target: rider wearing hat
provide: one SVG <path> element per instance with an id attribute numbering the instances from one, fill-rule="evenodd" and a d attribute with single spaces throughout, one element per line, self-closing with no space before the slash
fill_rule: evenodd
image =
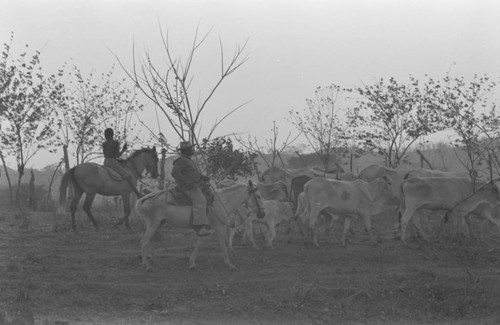
<path id="1" fill-rule="evenodd" d="M 103 152 L 104 156 L 104 166 L 108 167 L 112 169 L 125 179 L 138 198 L 142 197 L 141 193 L 137 190 L 133 182 L 132 176 L 126 169 L 122 167 L 118 161 L 118 159 L 127 149 L 127 144 L 125 143 L 120 152 L 120 145 L 118 141 L 114 139 L 114 132 L 112 128 L 107 128 L 104 133 L 106 141 L 102 143 Z"/>
<path id="2" fill-rule="evenodd" d="M 177 184 L 177 188 L 185 193 L 192 200 L 193 208 L 193 227 L 198 236 L 205 236 L 211 234 L 212 232 L 211 226 L 209 225 L 206 211 L 207 207 L 207 201 L 202 191 L 202 182 L 208 180 L 209 178 L 201 173 L 191 158 L 195 154 L 194 145 L 187 141 L 181 141 L 178 150 L 180 155 L 173 163 L 171 174 Z"/>

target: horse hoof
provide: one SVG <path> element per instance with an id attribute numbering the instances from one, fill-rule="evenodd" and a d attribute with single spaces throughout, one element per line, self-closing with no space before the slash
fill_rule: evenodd
<path id="1" fill-rule="evenodd" d="M 197 269 L 196 265 L 190 265 L 189 268 L 191 271 L 196 271 Z"/>
<path id="2" fill-rule="evenodd" d="M 235 271 L 237 269 L 235 265 L 231 264 L 229 264 L 229 267 L 230 271 Z"/>

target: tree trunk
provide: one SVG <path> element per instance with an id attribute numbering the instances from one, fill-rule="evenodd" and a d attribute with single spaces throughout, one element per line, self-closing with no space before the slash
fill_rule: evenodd
<path id="1" fill-rule="evenodd" d="M 21 186 L 21 182 L 24 175 L 25 164 L 18 164 L 18 168 L 17 169 L 18 173 L 18 177 L 17 186 L 15 197 L 15 205 L 19 207 L 20 202 Z"/>
<path id="2" fill-rule="evenodd" d="M 68 171 L 70 168 L 68 152 L 68 147 L 67 145 L 63 145 L 63 152 L 64 156 L 63 156 L 65 167 L 65 171 Z"/>
<path id="3" fill-rule="evenodd" d="M 30 172 L 31 176 L 29 184 L 28 204 L 28 207 L 32 209 L 32 211 L 36 211 L 35 189 L 35 177 L 33 171 L 33 169 L 32 168 Z"/>
<path id="4" fill-rule="evenodd" d="M 51 203 L 52 197 L 52 187 L 55 177 L 56 174 L 59 170 L 61 166 L 64 161 L 62 160 L 61 160 L 54 171 L 54 172 L 51 177 L 49 184 L 49 186 L 47 196 L 47 206 L 51 206 L 50 201 Z"/>
<path id="5" fill-rule="evenodd" d="M 68 147 L 67 145 L 63 145 L 63 155 L 64 153 L 63 159 L 65 167 L 65 172 L 68 172 L 71 167 L 70 166 L 69 162 Z M 68 191 L 68 196 L 67 204 L 69 204 L 70 203 L 74 195 L 73 187 L 71 186 L 69 186 Z"/>
<path id="6" fill-rule="evenodd" d="M 0 151 L 0 158 L 4 167 L 5 174 L 8 182 L 10 198 L 10 201 L 11 209 L 14 205 L 13 192 L 12 185 L 8 171 L 3 154 L 4 153 Z"/>
<path id="7" fill-rule="evenodd" d="M 431 164 L 420 150 L 417 149 L 416 152 L 420 155 L 421 161 L 421 168 L 423 168 L 423 162 L 425 161 L 429 167 L 430 169 L 434 169 L 433 168 Z"/>

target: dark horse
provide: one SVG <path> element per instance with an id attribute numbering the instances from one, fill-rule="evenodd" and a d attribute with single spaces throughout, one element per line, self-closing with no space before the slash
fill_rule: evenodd
<path id="1" fill-rule="evenodd" d="M 91 207 L 96 194 L 107 196 L 116 196 L 121 195 L 123 203 L 124 213 L 124 217 L 114 225 L 118 226 L 125 222 L 125 227 L 130 228 L 129 221 L 130 209 L 130 195 L 132 191 L 128 183 L 115 172 L 108 168 L 98 164 L 92 163 L 84 163 L 70 169 L 64 174 L 60 184 L 60 201 L 61 207 L 65 206 L 67 187 L 70 182 L 74 190 L 74 196 L 70 206 L 72 222 L 72 229 L 76 231 L 75 212 L 78 204 L 84 192 L 86 196 L 83 206 L 83 209 L 94 226 L 98 228 L 97 222 L 91 212 Z M 149 172 L 152 178 L 158 177 L 158 155 L 155 147 L 139 149 L 132 153 L 129 158 L 122 161 L 123 165 L 133 176 L 133 183 L 135 185 L 145 169 Z"/>

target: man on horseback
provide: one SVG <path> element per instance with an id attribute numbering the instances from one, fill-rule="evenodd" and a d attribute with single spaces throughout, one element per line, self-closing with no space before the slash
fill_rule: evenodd
<path id="1" fill-rule="evenodd" d="M 173 163 L 171 174 L 175 181 L 179 190 L 184 192 L 192 200 L 193 222 L 193 227 L 198 236 L 205 236 L 210 234 L 213 232 L 207 218 L 207 201 L 202 191 L 202 186 L 203 182 L 208 180 L 209 178 L 201 173 L 191 158 L 195 154 L 194 145 L 187 141 L 182 141 L 178 149 L 180 155 Z"/>
<path id="2" fill-rule="evenodd" d="M 120 143 L 114 139 L 114 132 L 112 128 L 107 128 L 104 133 L 106 141 L 102 143 L 103 153 L 105 158 L 104 161 L 104 166 L 108 167 L 112 169 L 125 179 L 138 198 L 142 198 L 142 194 L 137 190 L 133 182 L 132 175 L 124 168 L 119 163 L 118 159 L 127 149 L 127 144 L 125 143 L 120 152 Z"/>

